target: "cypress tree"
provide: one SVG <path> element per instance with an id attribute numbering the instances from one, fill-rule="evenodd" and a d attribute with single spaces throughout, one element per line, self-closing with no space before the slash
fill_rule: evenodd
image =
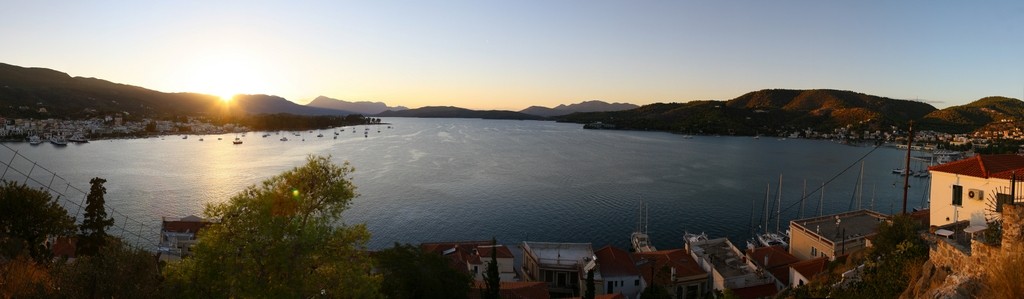
<path id="1" fill-rule="evenodd" d="M 595 289 L 594 272 L 592 268 L 591 270 L 587 271 L 586 283 L 586 287 L 585 292 L 583 298 L 586 299 L 595 299 Z"/>
<path id="2" fill-rule="evenodd" d="M 498 299 L 500 294 L 500 276 L 497 264 L 497 254 L 496 239 L 492 237 L 491 260 L 488 264 L 486 272 L 484 275 L 484 279 L 487 287 L 484 294 L 483 298 L 488 299 Z"/>
<path id="3" fill-rule="evenodd" d="M 96 255 L 99 251 L 106 243 L 107 234 L 106 229 L 115 223 L 113 218 L 108 218 L 104 206 L 105 204 L 104 195 L 107 191 L 103 185 L 107 180 L 97 177 L 90 180 L 91 188 L 86 200 L 85 212 L 82 223 L 80 226 L 80 233 L 77 245 L 77 249 L 78 255 L 83 255 L 87 256 Z"/>

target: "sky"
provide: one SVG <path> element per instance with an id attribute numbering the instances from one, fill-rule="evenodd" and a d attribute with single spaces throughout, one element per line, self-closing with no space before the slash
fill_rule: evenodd
<path id="1" fill-rule="evenodd" d="M 534 105 L 550 107 L 589 100 L 642 104 L 699 100 L 729 100 L 751 91 L 770 88 L 851 90 L 886 97 L 924 101 L 940 108 L 965 104 L 986 96 L 1024 97 L 1024 1 L 497 1 L 0 1 L 0 62 L 22 66 L 51 68 L 74 76 L 91 77 L 168 92 L 197 92 L 221 95 L 240 93 L 277 95 L 304 105 L 319 95 L 350 101 L 378 101 L 410 107 L 433 106 L 518 110 Z"/>

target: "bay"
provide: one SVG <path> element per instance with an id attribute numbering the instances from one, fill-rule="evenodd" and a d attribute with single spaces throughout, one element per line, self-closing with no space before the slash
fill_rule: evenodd
<path id="1" fill-rule="evenodd" d="M 581 125 L 538 121 L 388 118 L 390 126 L 361 126 L 309 132 L 270 132 L 267 138 L 260 132 L 248 132 L 241 145 L 230 144 L 235 134 L 117 140 L 101 140 L 59 148 L 49 144 L 5 143 L 24 157 L 13 158 L 10 149 L 0 149 L 0 159 L 15 166 L 4 174 L 3 179 L 25 181 L 34 186 L 47 185 L 65 194 L 63 200 L 82 201 L 91 177 L 107 178 L 107 202 L 118 222 L 129 231 L 125 238 L 156 240 L 161 216 L 177 217 L 201 213 L 205 204 L 223 202 L 246 187 L 301 164 L 309 154 L 331 155 L 337 163 L 349 162 L 356 170 L 351 177 L 359 194 L 343 217 L 346 224 L 365 223 L 372 234 L 370 249 L 380 249 L 398 243 L 497 239 L 503 244 L 516 244 L 521 241 L 592 242 L 595 249 L 608 244 L 629 249 L 629 235 L 636 227 L 640 198 L 650 206 L 649 229 L 653 244 L 660 248 L 680 248 L 684 231 L 708 233 L 712 237 L 729 237 L 736 243 L 750 237 L 752 226 L 763 225 L 766 186 L 771 184 L 770 205 L 775 203 L 780 173 L 783 177 L 781 226 L 784 231 L 788 220 L 799 217 L 804 180 L 809 193 L 836 176 L 825 189 L 821 212 L 828 214 L 854 209 L 859 198 L 862 207 L 886 213 L 898 212 L 902 205 L 902 178 L 890 172 L 903 164 L 905 152 L 893 148 L 845 145 L 825 140 L 700 136 L 687 139 L 680 135 L 657 132 L 583 130 Z M 927 179 L 911 178 L 909 207 L 926 205 Z M 803 217 L 817 216 L 820 193 L 813 193 L 805 203 Z M 858 185 L 860 170 L 859 159 L 864 156 L 864 182 Z M 855 192 L 859 186 L 864 190 L 860 197 Z M 775 230 L 774 217 L 767 226 Z M 77 207 L 66 205 L 74 215 Z"/>

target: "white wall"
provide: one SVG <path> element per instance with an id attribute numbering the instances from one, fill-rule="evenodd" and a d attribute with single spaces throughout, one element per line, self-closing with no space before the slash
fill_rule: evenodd
<path id="1" fill-rule="evenodd" d="M 976 220 L 984 218 L 988 202 L 993 201 L 997 192 L 1009 192 L 1009 180 L 999 179 L 988 179 L 933 171 L 931 177 L 930 204 L 930 225 L 940 226 L 959 221 L 970 220 L 973 216 Z M 953 192 L 953 185 L 959 185 L 963 187 L 963 206 L 954 208 L 952 204 Z M 978 200 L 969 199 L 967 194 L 970 189 L 978 189 L 983 191 L 983 200 Z"/>

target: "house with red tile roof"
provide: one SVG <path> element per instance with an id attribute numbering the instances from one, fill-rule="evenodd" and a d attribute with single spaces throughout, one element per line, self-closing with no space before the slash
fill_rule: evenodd
<path id="1" fill-rule="evenodd" d="M 461 241 L 457 242 L 440 242 L 424 243 L 420 244 L 420 248 L 425 252 L 433 252 L 444 256 L 448 258 L 452 266 L 458 270 L 472 274 L 477 281 L 483 281 L 483 275 L 486 271 L 488 264 L 491 260 L 492 250 L 496 254 L 498 265 L 499 274 L 501 281 L 511 281 L 516 280 L 516 275 L 513 263 L 514 258 L 509 248 L 504 245 L 492 245 L 491 241 Z"/>
<path id="2" fill-rule="evenodd" d="M 794 288 L 805 285 L 812 279 L 818 275 L 827 271 L 828 259 L 824 257 L 819 257 L 817 258 L 801 261 L 792 264 L 788 267 L 789 273 L 789 278 L 790 286 Z"/>
<path id="3" fill-rule="evenodd" d="M 644 277 L 645 281 L 666 289 L 677 299 L 703 298 L 705 293 L 709 292 L 708 281 L 708 272 L 704 271 L 690 255 L 683 249 L 670 249 L 639 253 L 633 253 L 634 258 L 638 263 L 638 269 Z"/>
<path id="4" fill-rule="evenodd" d="M 1009 154 L 1004 155 L 979 155 L 948 163 L 930 167 L 931 180 L 930 201 L 930 225 L 935 226 L 943 226 L 957 222 L 966 221 L 970 226 L 983 227 L 987 220 L 997 216 L 1003 202 L 1012 201 L 1011 177 L 1015 175 L 1017 180 L 1024 178 L 1024 156 Z"/>
<path id="5" fill-rule="evenodd" d="M 163 217 L 161 229 L 160 242 L 158 246 L 158 250 L 162 259 L 168 259 L 173 260 L 190 255 L 191 249 L 197 241 L 197 236 L 201 230 L 213 222 L 194 215 L 190 215 L 182 218 L 175 218 Z"/>
<path id="6" fill-rule="evenodd" d="M 502 281 L 500 283 L 499 298 L 504 299 L 546 299 L 551 298 L 548 292 L 547 284 L 543 282 Z M 481 281 L 475 281 L 472 289 L 471 289 L 468 298 L 473 299 L 482 298 L 483 293 L 487 287 L 485 282 Z"/>
<path id="7" fill-rule="evenodd" d="M 594 252 L 594 256 L 596 256 L 595 281 L 595 287 L 602 290 L 594 293 L 605 294 L 610 294 L 621 293 L 627 298 L 632 299 L 636 299 L 646 286 L 646 282 L 643 279 L 632 256 L 627 251 L 611 246 L 606 246 Z"/>
<path id="8" fill-rule="evenodd" d="M 745 253 L 747 258 L 752 261 L 755 265 L 775 278 L 777 289 L 781 290 L 789 285 L 789 266 L 801 260 L 792 255 L 782 246 L 770 246 L 748 249 Z"/>

